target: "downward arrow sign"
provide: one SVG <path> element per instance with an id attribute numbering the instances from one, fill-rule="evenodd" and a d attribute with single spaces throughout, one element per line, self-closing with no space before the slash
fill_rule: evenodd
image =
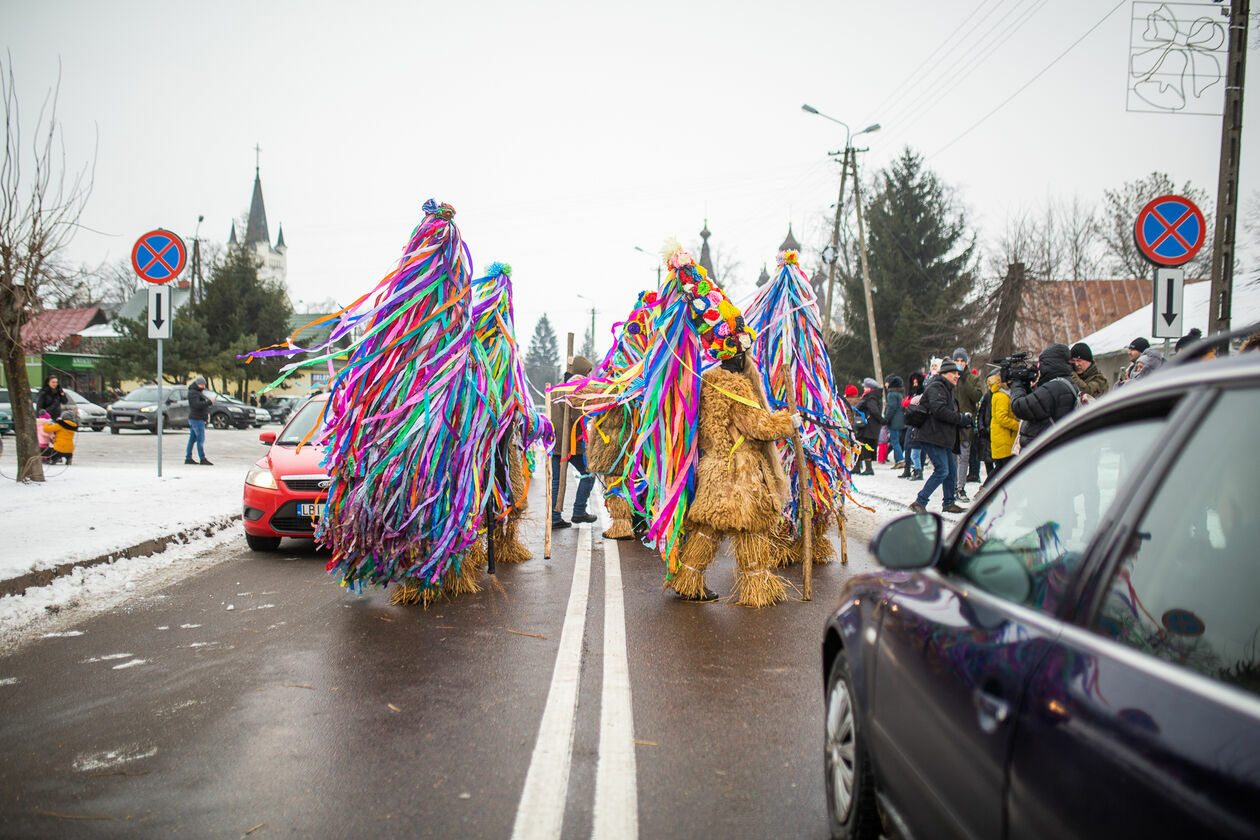
<path id="1" fill-rule="evenodd" d="M 1169 327 L 1176 320 L 1177 314 L 1173 311 L 1174 299 L 1174 282 L 1172 278 L 1166 278 L 1167 282 L 1166 289 L 1166 300 L 1165 311 L 1161 314 Z"/>
<path id="2" fill-rule="evenodd" d="M 160 329 L 162 325 L 165 321 L 162 317 L 163 308 L 162 301 L 162 295 L 159 291 L 156 295 L 156 316 L 153 320 L 154 326 Z M 1169 306 L 1171 307 L 1171 289 L 1169 298 L 1170 302 Z"/>

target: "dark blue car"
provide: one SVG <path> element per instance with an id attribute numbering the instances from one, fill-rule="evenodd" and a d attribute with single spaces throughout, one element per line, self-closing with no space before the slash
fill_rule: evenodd
<path id="1" fill-rule="evenodd" d="M 827 804 L 835 837 L 1001 838 L 1260 837 L 1260 434 L 1260 353 L 1228 359 L 1171 366 L 1075 412 L 1032 445 L 983 491 L 950 536 L 934 514 L 909 515 L 888 524 L 871 544 L 886 571 L 847 581 L 823 639 Z"/>

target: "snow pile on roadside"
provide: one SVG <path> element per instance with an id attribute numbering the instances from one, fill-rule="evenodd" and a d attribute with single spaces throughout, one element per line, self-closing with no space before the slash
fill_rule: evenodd
<path id="1" fill-rule="evenodd" d="M 108 611 L 131 599 L 151 594 L 190 575 L 235 556 L 229 549 L 243 543 L 243 531 L 238 527 L 222 531 L 212 536 L 193 539 L 186 543 L 171 543 L 164 551 L 146 556 L 121 559 L 110 563 L 76 568 L 45 586 L 27 588 L 26 594 L 0 597 L 0 654 L 7 654 L 21 644 L 42 635 L 79 633 L 74 627 L 95 615 Z"/>
<path id="2" fill-rule="evenodd" d="M 874 476 L 858 475 L 854 477 L 855 497 L 862 504 L 875 508 L 878 513 L 887 515 L 888 519 L 910 513 L 909 506 L 914 500 L 925 482 L 900 478 L 901 469 L 893 470 L 890 464 L 874 463 Z M 939 513 L 942 505 L 942 490 L 937 487 L 928 503 L 927 510 Z M 979 492 L 980 485 L 974 482 L 967 485 L 967 493 L 973 497 Z M 956 521 L 961 517 L 956 514 L 942 513 L 942 517 L 948 522 Z M 925 463 L 925 478 L 931 474 L 930 463 Z M 968 503 L 958 502 L 965 507 Z"/>
<path id="3" fill-rule="evenodd" d="M 59 564 L 95 558 L 160 537 L 176 534 L 241 512 L 244 473 L 238 468 L 202 468 L 195 472 L 157 477 L 155 468 L 102 466 L 75 464 L 42 483 L 19 484 L 0 480 L 0 507 L 5 531 L 0 543 L 0 579 L 11 579 L 32 571 L 55 567 Z"/>

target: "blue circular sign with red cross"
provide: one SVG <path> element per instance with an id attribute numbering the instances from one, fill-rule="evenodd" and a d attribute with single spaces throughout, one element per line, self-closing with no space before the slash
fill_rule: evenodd
<path id="1" fill-rule="evenodd" d="M 1149 261 L 1160 266 L 1179 266 L 1189 261 L 1198 253 L 1205 241 L 1206 225 L 1202 213 L 1192 201 L 1181 196 L 1165 195 L 1151 201 L 1139 212 L 1135 225 L 1135 242 L 1142 255 Z"/>
<path id="2" fill-rule="evenodd" d="M 175 278 L 185 266 L 187 254 L 185 244 L 176 234 L 158 228 L 141 236 L 134 245 L 132 255 L 132 266 L 138 276 L 150 283 L 157 284 L 164 284 Z"/>

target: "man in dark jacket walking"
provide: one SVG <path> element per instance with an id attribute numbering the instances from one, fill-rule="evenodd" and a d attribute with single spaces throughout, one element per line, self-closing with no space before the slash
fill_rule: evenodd
<path id="1" fill-rule="evenodd" d="M 933 471 L 910 507 L 917 512 L 925 512 L 927 503 L 938 485 L 943 487 L 943 511 L 954 513 L 965 512 L 955 501 L 958 472 L 958 462 L 955 456 L 958 451 L 961 430 L 972 426 L 972 415 L 958 411 L 958 404 L 954 396 L 954 390 L 960 376 L 960 370 L 954 361 L 947 361 L 942 364 L 938 375 L 927 380 L 920 403 L 928 411 L 928 417 L 918 429 L 916 436 L 924 455 L 931 460 Z"/>
<path id="2" fill-rule="evenodd" d="M 189 416 L 189 437 L 186 452 L 185 464 L 198 464 L 193 458 L 193 448 L 195 443 L 201 465 L 213 465 L 206 457 L 204 452 L 205 430 L 210 407 L 215 400 L 205 394 L 206 379 L 199 376 L 191 384 L 188 390 Z"/>
<path id="3" fill-rule="evenodd" d="M 1072 381 L 1081 392 L 1095 398 L 1102 396 L 1109 388 L 1109 383 L 1105 375 L 1099 370 L 1094 362 L 1091 348 L 1083 342 L 1078 342 L 1072 346 L 1070 353 L 1070 363 L 1073 370 L 1071 377 Z"/>
<path id="4" fill-rule="evenodd" d="M 1029 382 L 1018 379 L 1011 382 L 1011 412 L 1025 423 L 1021 423 L 1020 436 L 1021 449 L 1027 446 L 1039 435 L 1075 408 L 1080 391 L 1071 380 L 1072 368 L 1069 363 L 1069 351 L 1067 345 L 1053 344 L 1043 350 L 1039 358 L 1039 377 L 1035 388 L 1029 391 Z"/>

